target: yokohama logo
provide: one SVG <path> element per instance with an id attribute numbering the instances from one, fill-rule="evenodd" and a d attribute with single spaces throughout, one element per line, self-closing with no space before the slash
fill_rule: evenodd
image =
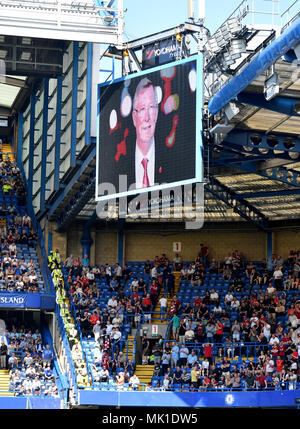
<path id="1" fill-rule="evenodd" d="M 155 49 L 146 50 L 146 59 L 149 60 L 150 60 L 152 56 L 159 57 L 160 55 L 164 55 L 172 53 L 178 49 L 179 48 L 175 46 L 177 45 L 171 45 L 166 47 Z"/>

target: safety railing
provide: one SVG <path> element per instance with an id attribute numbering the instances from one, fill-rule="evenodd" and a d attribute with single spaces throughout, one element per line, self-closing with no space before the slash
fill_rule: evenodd
<path id="1" fill-rule="evenodd" d="M 250 391 L 254 392 L 261 391 L 273 391 L 296 390 L 300 390 L 300 383 L 293 381 L 280 381 L 276 384 L 267 382 L 266 386 L 257 385 L 257 387 L 250 387 L 246 386 L 245 381 L 242 379 L 240 387 L 235 387 L 222 385 L 218 385 L 218 384 L 214 387 L 209 387 L 199 386 L 199 388 L 190 386 L 192 383 L 176 387 L 172 386 L 165 388 L 163 386 L 157 387 L 150 386 L 146 386 L 146 391 L 151 391 L 155 392 L 159 391 L 182 392 L 188 392 L 192 393 L 199 392 L 216 392 L 239 391 Z"/>
<path id="2" fill-rule="evenodd" d="M 119 386 L 115 381 L 111 380 L 107 382 L 93 382 L 93 390 L 100 390 L 108 391 L 106 390 L 117 391 L 133 391 L 135 390 L 147 392 L 157 392 L 161 391 L 168 392 L 187 392 L 191 393 L 200 392 L 218 392 L 241 391 L 250 391 L 254 392 L 261 391 L 269 391 L 300 390 L 300 383 L 295 381 L 280 381 L 275 385 L 270 383 L 265 386 L 247 387 L 244 380 L 241 381 L 240 387 L 234 387 L 222 385 L 217 385 L 214 387 L 206 387 L 202 386 L 196 387 L 191 386 L 192 383 L 182 385 L 177 387 L 171 386 L 166 388 L 163 386 L 156 387 L 140 382 L 134 387 L 129 383 L 125 383 Z"/>
<path id="3" fill-rule="evenodd" d="M 284 11 L 281 15 L 281 30 L 282 32 L 292 24 L 296 19 L 300 17 L 299 6 L 299 0 L 295 0 L 289 7 L 289 8 Z"/>

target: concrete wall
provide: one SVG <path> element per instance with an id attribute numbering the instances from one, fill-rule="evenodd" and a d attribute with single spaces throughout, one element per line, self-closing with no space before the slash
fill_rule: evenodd
<path id="1" fill-rule="evenodd" d="M 261 260 L 267 257 L 267 234 L 262 231 L 247 229 L 240 229 L 232 227 L 228 228 L 202 229 L 198 231 L 186 231 L 181 227 L 176 227 L 169 224 L 157 226 L 151 225 L 132 224 L 125 227 L 124 240 L 124 261 L 143 261 L 147 259 L 153 260 L 156 255 L 167 254 L 170 259 L 174 258 L 173 243 L 180 242 L 182 247 L 180 254 L 184 260 L 192 260 L 196 257 L 202 242 L 209 247 L 211 257 L 222 260 L 228 253 L 237 249 L 243 253 L 248 260 Z M 91 234 L 93 241 L 90 257 L 92 264 L 103 264 L 108 263 L 112 264 L 118 261 L 118 233 L 116 224 L 108 224 L 102 227 L 98 225 L 92 227 Z M 58 247 L 64 257 L 70 254 L 81 257 L 82 251 L 80 241 L 83 229 L 83 224 L 77 223 L 71 226 L 66 233 L 57 233 L 51 224 L 47 227 L 52 231 L 53 248 Z M 273 232 L 273 253 L 286 258 L 292 248 L 300 248 L 300 230 L 293 229 L 279 230 Z"/>
<path id="2" fill-rule="evenodd" d="M 152 259 L 158 254 L 166 253 L 169 258 L 174 257 L 173 242 L 181 242 L 181 257 L 185 260 L 192 260 L 197 256 L 201 242 L 209 247 L 211 257 L 222 259 L 229 253 L 237 249 L 245 254 L 248 259 L 258 260 L 264 258 L 266 254 L 266 234 L 259 232 L 251 233 L 247 232 L 229 231 L 224 232 L 212 231 L 196 231 L 191 232 L 167 235 L 165 234 L 149 233 L 147 234 L 132 232 L 126 234 L 126 259 L 130 261 Z"/>

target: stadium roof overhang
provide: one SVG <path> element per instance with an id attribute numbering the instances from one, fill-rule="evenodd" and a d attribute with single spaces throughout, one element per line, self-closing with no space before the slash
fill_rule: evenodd
<path id="1" fill-rule="evenodd" d="M 209 136 L 213 158 L 211 174 L 240 198 L 258 209 L 261 215 L 272 221 L 300 218 L 300 91 L 300 69 L 299 65 L 300 55 L 300 18 L 291 23 L 280 36 L 274 39 L 220 89 L 208 103 L 208 113 L 210 117 Z M 273 87 L 267 87 L 269 77 L 274 77 Z M 227 215 L 222 216 L 228 220 L 234 217 L 227 209 Z"/>

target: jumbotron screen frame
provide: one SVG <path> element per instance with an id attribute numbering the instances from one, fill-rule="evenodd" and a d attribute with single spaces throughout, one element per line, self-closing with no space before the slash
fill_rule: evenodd
<path id="1" fill-rule="evenodd" d="M 97 103 L 97 132 L 95 201 L 103 201 L 136 195 L 148 192 L 157 191 L 203 181 L 202 130 L 203 68 L 203 60 L 201 55 L 196 55 L 185 59 L 176 61 L 126 76 L 107 82 L 98 84 Z M 155 88 L 155 97 L 158 112 L 156 121 L 154 138 L 155 142 L 155 171 L 152 175 L 153 184 L 143 180 L 143 187 L 136 188 L 137 180 L 127 182 L 127 173 L 135 171 L 134 177 L 138 176 L 136 162 L 138 126 L 137 121 L 141 111 L 134 106 L 141 106 L 136 100 L 136 86 L 145 78 L 149 79 Z M 173 165 L 173 177 L 175 173 L 174 164 L 192 171 L 191 177 L 158 183 L 155 178 L 163 176 L 163 172 L 168 169 L 159 164 L 167 157 L 169 165 Z M 143 116 L 151 116 L 155 106 L 150 105 L 143 110 Z M 116 167 L 120 167 L 120 159 L 123 163 L 127 156 L 127 163 L 122 171 L 116 171 Z M 108 187 L 105 194 L 99 192 L 99 187 L 105 183 Z M 120 175 L 126 174 L 126 185 L 120 185 Z M 189 142 L 180 147 L 179 137 Z M 119 181 L 106 179 L 111 175 L 118 177 Z M 113 185 L 109 194 L 109 184 Z M 177 142 L 177 155 L 174 151 Z M 174 89 L 174 82 L 178 85 Z M 118 101 L 113 100 L 118 96 Z M 135 123 L 133 118 L 135 114 Z M 129 153 L 131 149 L 131 158 Z"/>

